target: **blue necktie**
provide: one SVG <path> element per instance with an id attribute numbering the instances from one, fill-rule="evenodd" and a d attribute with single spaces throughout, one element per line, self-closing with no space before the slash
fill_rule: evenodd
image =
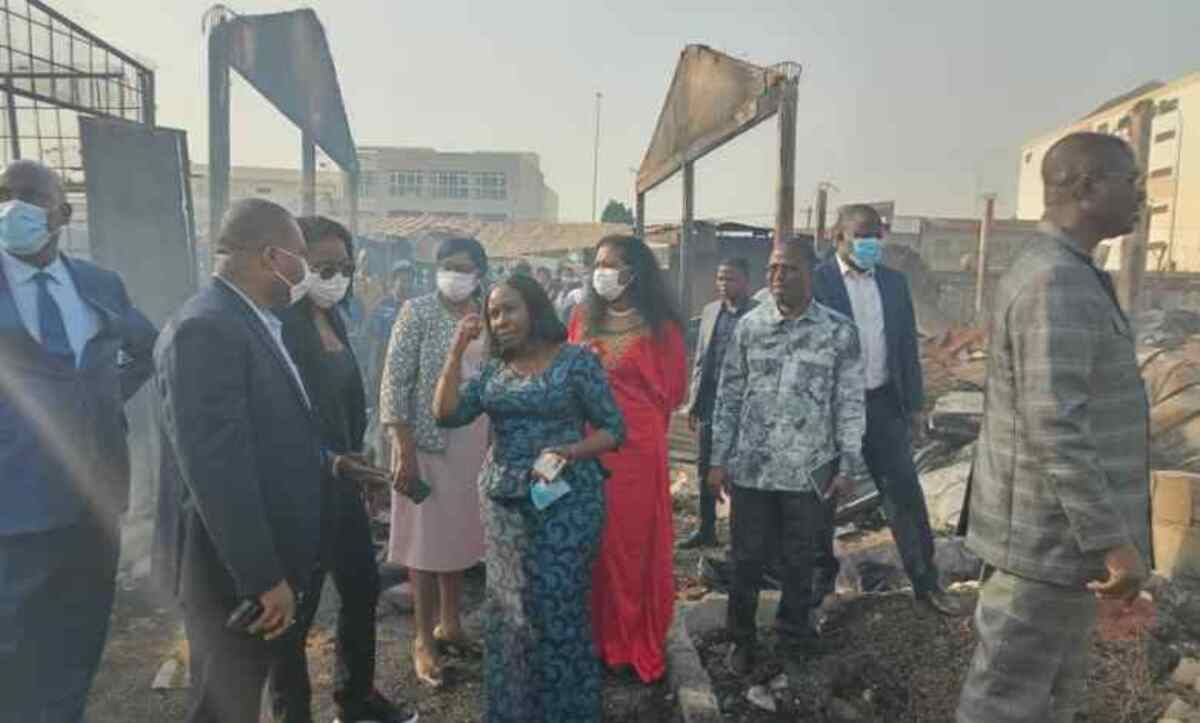
<path id="1" fill-rule="evenodd" d="M 37 302 L 39 327 L 42 343 L 48 354 L 59 359 L 68 366 L 75 367 L 75 355 L 70 344 L 61 310 L 58 304 L 50 293 L 48 284 L 55 279 L 45 271 L 34 274 L 34 279 L 38 286 Z"/>

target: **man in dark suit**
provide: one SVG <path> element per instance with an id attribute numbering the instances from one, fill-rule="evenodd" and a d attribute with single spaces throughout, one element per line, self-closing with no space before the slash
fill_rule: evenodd
<path id="1" fill-rule="evenodd" d="M 299 598 L 318 592 L 309 588 L 319 569 L 323 506 L 327 499 L 327 481 L 345 460 L 325 452 L 309 395 L 282 341 L 281 323 L 271 310 L 285 308 L 303 297 L 313 282 L 300 229 L 285 208 L 256 198 L 233 205 L 215 238 L 216 270 L 213 282 L 183 305 L 163 331 L 154 353 L 164 442 L 154 560 L 157 577 L 182 603 L 191 656 L 191 701 L 187 721 L 239 723 L 256 720 L 267 672 L 288 646 Z M 244 632 L 226 629 L 226 620 L 243 600 L 258 600 L 263 610 Z"/>
<path id="2" fill-rule="evenodd" d="M 820 302 L 856 320 L 865 363 L 867 408 L 867 429 L 863 444 L 865 460 L 881 495 L 887 519 L 917 599 L 945 615 L 964 615 L 956 600 L 942 591 L 934 558 L 934 545 L 925 501 L 913 460 L 912 441 L 922 430 L 923 386 L 914 309 L 906 277 L 880 263 L 884 228 L 878 212 L 869 205 L 852 205 L 842 208 L 834 232 L 837 243 L 837 255 L 819 266 L 814 277 L 814 294 Z M 818 597 L 831 591 L 839 567 L 833 552 L 833 508 L 829 508 L 822 537 L 814 595 Z"/>
<path id="3" fill-rule="evenodd" d="M 690 398 L 688 404 L 689 427 L 699 434 L 697 469 L 700 503 L 700 528 L 679 546 L 684 549 L 716 546 L 718 542 L 716 531 L 716 499 L 705 483 L 710 466 L 712 449 L 712 433 L 711 420 L 715 402 L 720 371 L 725 352 L 737 321 L 759 303 L 749 297 L 749 264 L 743 257 L 723 259 L 718 265 L 716 277 L 717 299 L 706 306 L 702 312 L 690 386 Z"/>
<path id="4" fill-rule="evenodd" d="M 8 723 L 80 721 L 107 635 L 119 552 L 119 518 L 129 499 L 129 465 L 124 404 L 150 376 L 156 329 L 132 304 L 118 275 L 59 252 L 58 237 L 72 214 L 58 177 L 45 166 L 28 161 L 12 163 L 0 176 L 0 564 L 0 720 Z"/>

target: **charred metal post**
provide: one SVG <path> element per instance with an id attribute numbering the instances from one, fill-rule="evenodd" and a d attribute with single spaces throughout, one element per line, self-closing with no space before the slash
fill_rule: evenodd
<path id="1" fill-rule="evenodd" d="M 694 162 L 688 161 L 683 164 L 683 193 L 682 224 L 680 234 L 679 260 L 680 306 L 686 318 L 690 318 L 691 312 L 690 298 L 689 257 L 693 244 L 694 230 Z"/>
<path id="2" fill-rule="evenodd" d="M 11 80 L 9 80 L 8 89 L 6 93 L 6 98 L 12 160 L 21 160 L 21 155 L 20 138 L 18 126 L 18 116 L 15 104 L 16 97 L 12 91 Z"/>
<path id="3" fill-rule="evenodd" d="M 645 235 L 645 192 L 637 192 L 635 204 L 635 232 L 637 236 L 644 239 Z"/>
<path id="4" fill-rule="evenodd" d="M 301 201 L 301 215 L 310 216 L 316 214 L 316 147 L 311 134 L 306 130 L 302 130 L 301 152 L 302 166 Z"/>
<path id="5" fill-rule="evenodd" d="M 778 113 L 778 129 L 779 175 L 777 181 L 775 232 L 776 244 L 792 239 L 794 229 L 795 191 L 796 130 L 798 94 L 798 79 L 788 79 L 783 82 Z"/>
<path id="6" fill-rule="evenodd" d="M 352 171 L 344 174 L 347 191 L 347 197 L 349 205 L 349 214 L 350 230 L 352 234 L 357 235 L 359 232 L 359 195 L 360 171 Z"/>
<path id="7" fill-rule="evenodd" d="M 144 72 L 141 74 L 142 82 L 142 90 L 143 104 L 142 121 L 145 126 L 152 128 L 156 126 L 156 87 L 155 74 L 152 72 Z"/>
<path id="8" fill-rule="evenodd" d="M 981 219 L 978 242 L 974 311 L 976 324 L 982 324 L 984 320 L 983 312 L 987 272 L 989 239 L 993 225 L 996 194 L 986 194 L 984 198 L 985 204 L 983 215 Z"/>
<path id="9" fill-rule="evenodd" d="M 815 245 L 817 253 L 822 256 L 828 251 L 830 244 L 826 240 L 826 226 L 828 195 L 828 186 L 823 183 L 818 186 L 816 206 L 816 220 Z"/>
<path id="10" fill-rule="evenodd" d="M 1131 320 L 1138 311 L 1138 302 L 1145 272 L 1150 216 L 1143 208 L 1137 223 L 1132 233 L 1124 237 L 1121 246 L 1121 264 L 1116 286 L 1121 306 Z M 1155 103 L 1144 99 L 1134 107 L 1130 115 L 1130 142 L 1133 147 L 1138 166 L 1144 179 L 1148 171 L 1148 163 L 1151 144 L 1152 126 L 1156 108 Z"/>
<path id="11" fill-rule="evenodd" d="M 208 70 L 209 92 L 209 231 L 210 245 L 214 241 L 229 202 L 230 190 L 230 99 L 229 24 L 222 18 L 216 20 L 209 32 L 209 66 Z"/>

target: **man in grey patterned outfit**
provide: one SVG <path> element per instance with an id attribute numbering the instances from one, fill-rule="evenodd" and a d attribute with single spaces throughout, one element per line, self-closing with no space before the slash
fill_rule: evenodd
<path id="1" fill-rule="evenodd" d="M 1070 722 L 1086 700 L 1087 657 L 1095 622 L 1097 597 L 1132 600 L 1145 577 L 1148 542 L 1147 402 L 1137 367 L 1132 331 L 1117 302 L 1109 276 L 1093 265 L 1091 254 L 1100 241 L 1130 232 L 1144 203 L 1142 179 L 1130 148 L 1117 137 L 1083 132 L 1065 137 L 1049 149 L 1042 166 L 1046 210 L 1041 230 L 998 285 L 992 303 L 986 404 L 970 499 L 968 544 L 987 563 L 976 618 L 979 641 L 956 713 L 959 723 Z"/>
<path id="2" fill-rule="evenodd" d="M 772 298 L 740 318 L 723 361 L 714 416 L 712 467 L 706 480 L 715 496 L 731 495 L 733 581 L 730 593 L 727 624 L 735 643 L 728 662 L 735 673 L 746 674 L 753 665 L 756 642 L 756 609 L 764 564 L 777 554 L 781 562 L 782 600 L 775 623 L 786 655 L 804 654 L 814 636 L 809 624 L 817 535 L 821 527 L 823 498 L 849 489 L 867 474 L 861 452 L 866 423 L 863 364 L 854 322 L 811 298 L 811 273 L 815 258 L 811 243 L 777 243 L 769 261 L 768 278 Z"/>

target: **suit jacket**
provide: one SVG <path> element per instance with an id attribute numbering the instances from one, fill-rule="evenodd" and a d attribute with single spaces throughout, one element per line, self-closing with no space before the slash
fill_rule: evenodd
<path id="1" fill-rule="evenodd" d="M 917 329 L 913 304 L 907 280 L 902 273 L 882 265 L 876 265 L 874 275 L 883 307 L 889 378 L 896 390 L 902 411 L 906 416 L 921 411 L 924 401 L 923 378 L 920 364 Z M 854 319 L 848 292 L 836 258 L 831 258 L 814 269 L 813 282 L 814 297 L 821 303 Z"/>
<path id="2" fill-rule="evenodd" d="M 702 311 L 693 363 L 687 408 L 690 415 L 706 404 L 710 406 L 715 400 L 720 369 L 712 367 L 716 362 L 711 353 L 711 344 L 721 310 L 724 302 L 719 299 L 706 305 Z M 757 306 L 759 302 L 756 298 L 747 298 L 744 311 L 748 312 Z M 713 382 L 710 387 L 703 384 L 704 380 L 709 373 Z"/>
<path id="3" fill-rule="evenodd" d="M 76 368 L 50 357 L 25 328 L 4 274 L 0 273 L 0 518 L 0 536 L 58 529 L 75 523 L 86 506 L 91 505 L 111 521 L 128 505 L 130 469 L 124 404 L 151 375 L 156 328 L 132 305 L 120 276 L 86 261 L 62 257 L 83 301 L 99 315 L 100 329 L 86 346 Z"/>
<path id="4" fill-rule="evenodd" d="M 306 389 L 314 401 L 329 398 L 329 379 L 325 372 L 322 356 L 324 352 L 316 324 L 311 314 L 311 301 L 305 299 L 279 315 L 283 322 L 283 340 L 300 373 Z M 350 424 L 349 437 L 353 441 L 351 448 L 341 449 L 340 433 L 323 433 L 326 447 L 337 454 L 343 454 L 362 451 L 363 439 L 367 426 L 366 396 L 361 373 L 355 379 L 347 397 L 342 401 Z M 344 320 L 335 306 L 329 314 L 336 335 L 353 357 L 353 353 Z M 322 430 L 330 430 L 339 422 L 329 415 L 329 411 L 317 403 L 317 414 Z"/>
<path id="5" fill-rule="evenodd" d="M 158 512 L 153 562 L 158 583 L 186 600 L 198 594 L 228 599 L 262 594 L 285 578 L 298 591 L 308 586 L 319 560 L 323 493 L 323 455 L 317 422 L 274 339 L 251 307 L 221 281 L 215 281 L 187 301 L 164 328 L 155 350 L 156 384 L 160 401 L 160 426 L 163 439 Z"/>
<path id="6" fill-rule="evenodd" d="M 1076 587 L 1105 576 L 1104 553 L 1110 548 L 1129 543 L 1149 554 L 1148 402 L 1138 369 L 1133 332 L 1116 301 L 1109 279 L 1073 241 L 1047 226 L 998 283 L 991 303 L 985 409 L 970 489 L 968 546 L 987 563 L 1017 575 L 1057 585 Z"/>

